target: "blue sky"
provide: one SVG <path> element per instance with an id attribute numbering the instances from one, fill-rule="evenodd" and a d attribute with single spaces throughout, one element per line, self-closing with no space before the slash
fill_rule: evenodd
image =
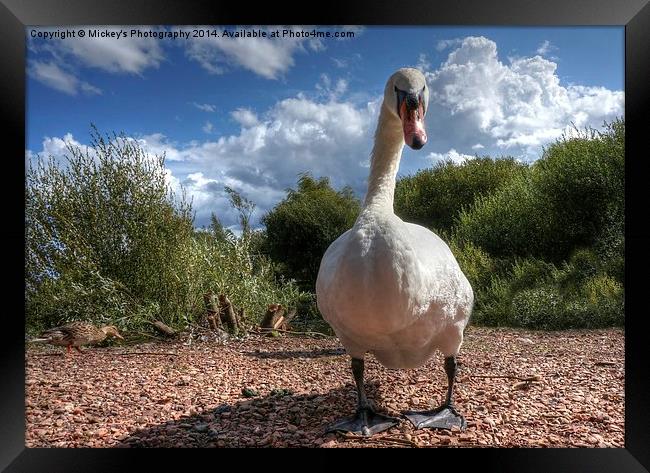
<path id="1" fill-rule="evenodd" d="M 364 195 L 372 137 L 386 79 L 401 66 L 419 67 L 424 73 L 432 91 L 427 119 L 428 143 L 421 151 L 405 150 L 399 175 L 409 174 L 447 158 L 459 162 L 477 155 L 510 155 L 527 162 L 539 158 L 543 146 L 561 134 L 571 124 L 598 127 L 624 112 L 624 31 L 622 27 L 482 28 L 456 27 L 319 27 L 317 31 L 354 32 L 354 39 L 195 38 L 177 39 L 139 38 L 34 38 L 35 33 L 96 29 L 87 27 L 61 28 L 27 28 L 27 162 L 45 155 L 62 156 L 66 143 L 88 144 L 91 122 L 104 132 L 120 131 L 137 140 L 152 153 L 166 152 L 169 183 L 178 190 L 182 185 L 194 199 L 197 227 L 206 224 L 213 211 L 228 225 L 236 225 L 236 215 L 227 202 L 224 185 L 237 189 L 257 204 L 255 220 L 284 197 L 284 189 L 295 185 L 297 174 L 310 170 L 315 176 L 328 175 L 336 187 L 351 185 L 360 198 Z M 110 31 L 190 31 L 196 27 L 128 27 L 110 27 Z M 204 30 L 242 31 L 234 27 L 200 27 Z M 295 30 L 311 31 L 315 27 L 291 27 Z M 287 27 L 260 27 L 267 32 Z"/>

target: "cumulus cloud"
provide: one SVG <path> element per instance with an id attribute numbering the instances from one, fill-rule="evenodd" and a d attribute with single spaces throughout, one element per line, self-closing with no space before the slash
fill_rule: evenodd
<path id="1" fill-rule="evenodd" d="M 45 85 L 69 95 L 76 95 L 80 92 L 86 95 L 103 94 L 101 89 L 78 78 L 80 67 L 96 68 L 112 73 L 125 73 L 141 75 L 146 68 L 157 68 L 164 59 L 163 50 L 158 41 L 148 38 L 132 38 L 126 39 L 81 37 L 53 38 L 45 41 L 28 37 L 28 48 L 31 54 L 39 58 L 29 62 L 28 72 L 31 76 Z M 55 31 L 59 28 L 47 27 L 38 27 L 40 32 Z M 120 31 L 121 27 L 107 27 L 108 31 Z"/>
<path id="2" fill-rule="evenodd" d="M 458 38 L 454 39 L 449 39 L 439 40 L 436 44 L 436 50 L 440 52 L 444 50 L 453 46 L 456 46 L 462 42 L 462 40 Z"/>
<path id="3" fill-rule="evenodd" d="M 365 194 L 369 160 L 381 97 L 373 97 L 369 100 L 346 101 L 349 84 L 343 80 L 323 73 L 311 94 L 299 93 L 279 101 L 264 110 L 255 110 L 245 103 L 229 112 L 231 118 L 240 126 L 235 133 L 218 137 L 211 135 L 200 140 L 178 143 L 159 133 L 134 137 L 152 154 L 165 154 L 169 183 L 177 188 L 183 187 L 193 199 L 197 226 L 208 225 L 211 211 L 216 213 L 226 226 L 237 225 L 237 213 L 230 207 L 224 187 L 229 186 L 257 204 L 252 224 L 259 225 L 259 218 L 285 196 L 285 188 L 295 187 L 298 174 L 307 171 L 316 176 L 328 176 L 336 188 L 350 184 L 360 198 Z M 599 87 L 561 84 L 556 72 L 556 64 L 540 56 L 513 59 L 506 63 L 499 60 L 495 43 L 484 37 L 469 37 L 445 45 L 447 59 L 437 69 L 425 69 L 431 97 L 426 121 L 429 141 L 423 151 L 405 150 L 400 173 L 404 174 L 443 160 L 460 163 L 472 158 L 475 151 L 492 156 L 507 154 L 529 160 L 539 158 L 541 146 L 560 135 L 572 121 L 576 126 L 598 126 L 623 112 L 623 92 Z M 72 135 L 60 139 L 51 138 L 43 142 L 43 149 L 56 150 Z M 271 69 L 278 75 L 282 68 Z"/>
<path id="4" fill-rule="evenodd" d="M 474 156 L 459 153 L 453 148 L 445 153 L 438 153 L 432 152 L 427 155 L 427 159 L 431 161 L 435 164 L 437 163 L 450 161 L 456 164 L 461 164 L 468 160 L 474 159 L 476 157 Z"/>
<path id="5" fill-rule="evenodd" d="M 238 109 L 231 113 L 241 126 L 239 134 L 221 137 L 217 140 L 191 144 L 182 147 L 172 146 L 167 154 L 181 159 L 169 164 L 175 175 L 187 175 L 181 181 L 191 195 L 196 196 L 197 222 L 206 222 L 212 210 L 224 219 L 224 225 L 237 224 L 236 215 L 229 206 L 223 187 L 228 186 L 240 192 L 257 204 L 254 222 L 284 197 L 286 188 L 295 186 L 298 173 L 308 171 L 317 176 L 329 176 L 335 186 L 352 185 L 359 195 L 364 195 L 367 165 L 379 102 L 373 102 L 357 107 L 349 103 L 332 101 L 321 103 L 299 96 L 279 101 L 260 118 L 249 109 Z"/>
<path id="6" fill-rule="evenodd" d="M 213 74 L 224 74 L 229 68 L 241 67 L 268 79 L 277 79 L 294 65 L 294 55 L 298 52 L 303 52 L 307 49 L 302 45 L 307 42 L 307 47 L 315 52 L 323 49 L 323 45 L 319 42 L 301 38 L 265 38 L 259 37 L 255 38 L 247 37 L 225 38 L 209 36 L 202 38 L 192 38 L 187 42 L 186 53 L 189 58 L 198 62 L 204 69 Z M 266 26 L 267 27 L 256 27 L 236 28 L 236 31 L 252 29 L 256 30 L 261 29 L 269 33 L 278 28 Z"/>
<path id="7" fill-rule="evenodd" d="M 42 142 L 42 149 L 36 152 L 28 149 L 25 153 L 25 164 L 28 167 L 34 164 L 40 159 L 47 159 L 52 158 L 60 165 L 62 165 L 68 152 L 68 146 L 80 147 L 87 152 L 88 148 L 76 140 L 71 133 L 66 133 L 62 138 L 58 137 L 45 137 Z"/>
<path id="8" fill-rule="evenodd" d="M 150 155 L 166 155 L 167 181 L 178 189 L 182 186 L 193 200 L 197 226 L 208 225 L 211 212 L 215 212 L 226 226 L 237 225 L 237 214 L 230 206 L 224 187 L 228 185 L 256 203 L 257 208 L 253 216 L 253 225 L 259 225 L 259 218 L 285 196 L 285 188 L 295 187 L 299 172 L 312 172 L 316 177 L 329 176 L 334 186 L 339 188 L 345 185 L 352 185 L 358 195 L 363 196 L 368 171 L 367 167 L 379 105 L 378 100 L 359 105 L 338 101 L 319 102 L 300 95 L 277 102 L 260 117 L 250 109 L 242 108 L 232 111 L 231 115 L 241 126 L 239 133 L 199 142 L 178 143 L 159 133 L 134 137 Z M 44 151 L 59 147 L 65 140 L 49 139 L 43 142 Z M 68 140 L 73 139 L 71 135 L 66 135 Z"/>
<path id="9" fill-rule="evenodd" d="M 430 69 L 431 68 L 431 64 L 428 59 L 427 55 L 423 53 L 422 52 L 419 56 L 418 61 L 416 68 L 422 71 L 425 71 Z"/>
<path id="10" fill-rule="evenodd" d="M 114 38 L 91 38 L 87 36 L 82 38 L 76 37 L 56 41 L 54 47 L 59 54 L 68 55 L 80 61 L 84 66 L 97 68 L 114 73 L 142 74 L 145 69 L 152 68 L 158 68 L 165 56 L 159 40 L 152 38 L 130 38 L 119 41 Z M 104 28 L 116 32 L 122 30 L 121 26 Z"/>
<path id="11" fill-rule="evenodd" d="M 66 71 L 56 64 L 52 62 L 45 62 L 33 61 L 28 70 L 29 75 L 40 82 L 54 89 L 72 96 L 76 95 L 80 92 L 86 95 L 94 95 L 102 93 L 101 89 L 79 79 L 74 75 Z"/>
<path id="12" fill-rule="evenodd" d="M 550 41 L 546 40 L 540 44 L 536 51 L 538 54 L 543 56 L 546 55 L 553 50 L 554 50 L 558 49 L 553 45 L 552 45 Z"/>
<path id="13" fill-rule="evenodd" d="M 540 56 L 515 58 L 507 64 L 499 61 L 496 43 L 484 37 L 467 37 L 459 41 L 440 68 L 425 73 L 431 90 L 430 109 L 430 142 L 437 150 L 455 148 L 461 151 L 471 149 L 479 141 L 493 154 L 511 154 L 531 160 L 539 157 L 541 146 L 558 137 L 574 123 L 577 127 L 590 126 L 599 128 L 603 123 L 623 114 L 624 96 L 623 91 L 614 91 L 601 87 L 562 85 L 556 72 L 557 64 Z"/>
<path id="14" fill-rule="evenodd" d="M 194 102 L 191 104 L 198 109 L 203 111 L 212 113 L 216 111 L 216 107 L 214 105 L 208 104 L 201 104 Z"/>
<path id="15" fill-rule="evenodd" d="M 348 82 L 346 79 L 340 78 L 334 82 L 326 73 L 321 73 L 319 82 L 315 86 L 316 90 L 324 97 L 331 101 L 337 100 L 348 90 Z"/>
<path id="16" fill-rule="evenodd" d="M 258 124 L 258 118 L 256 114 L 252 110 L 245 108 L 239 108 L 230 113 L 235 121 L 239 123 L 243 127 L 251 127 Z"/>
<path id="17" fill-rule="evenodd" d="M 206 121 L 206 122 L 202 128 L 203 131 L 208 134 L 212 133 L 213 129 L 213 125 L 210 121 Z"/>

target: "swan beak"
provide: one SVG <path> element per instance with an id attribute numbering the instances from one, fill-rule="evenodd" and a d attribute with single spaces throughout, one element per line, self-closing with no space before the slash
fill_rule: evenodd
<path id="1" fill-rule="evenodd" d="M 418 150 L 422 148 L 427 141 L 427 136 L 424 124 L 424 109 L 421 94 L 406 94 L 399 105 L 399 115 L 402 122 L 405 143 L 413 149 Z"/>

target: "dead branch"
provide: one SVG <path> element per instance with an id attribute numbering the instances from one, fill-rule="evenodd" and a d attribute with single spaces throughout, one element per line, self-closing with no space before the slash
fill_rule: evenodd
<path id="1" fill-rule="evenodd" d="M 321 333 L 322 332 L 304 331 L 294 331 L 279 329 L 275 329 L 274 331 L 291 334 L 302 335 L 316 335 L 321 336 L 327 338 L 334 338 L 333 336 Z M 257 334 L 268 334 L 270 330 L 257 330 L 251 329 L 248 333 Z"/>
<path id="2" fill-rule="evenodd" d="M 219 302 L 219 312 L 221 321 L 225 322 L 229 329 L 229 330 L 233 335 L 237 335 L 239 331 L 239 322 L 237 318 L 236 314 L 231 302 L 225 294 L 221 294 L 218 296 Z"/>
<path id="3" fill-rule="evenodd" d="M 177 332 L 173 329 L 162 322 L 160 321 L 156 321 L 152 322 L 152 324 L 158 331 L 162 333 L 168 337 L 171 337 L 176 336 Z"/>
<path id="4" fill-rule="evenodd" d="M 215 331 L 221 327 L 221 317 L 217 314 L 219 313 L 219 309 L 215 299 L 215 295 L 210 291 L 204 294 L 204 302 L 207 313 L 206 317 L 209 325 L 211 329 Z"/>

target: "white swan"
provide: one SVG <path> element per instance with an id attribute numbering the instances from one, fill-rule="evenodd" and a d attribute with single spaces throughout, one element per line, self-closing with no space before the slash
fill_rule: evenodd
<path id="1" fill-rule="evenodd" d="M 471 313 L 474 298 L 472 288 L 445 242 L 429 230 L 417 225 L 404 222 L 393 213 L 395 180 L 404 143 L 415 149 L 421 149 L 427 139 L 423 121 L 428 102 L 429 92 L 423 74 L 415 69 L 405 68 L 397 71 L 388 79 L 376 130 L 367 192 L 362 210 L 353 227 L 332 243 L 323 256 L 316 284 L 317 304 L 326 321 L 330 324 L 352 359 L 352 370 L 357 385 L 359 405 L 356 416 L 342 420 L 329 429 L 371 435 L 397 424 L 398 419 L 376 413 L 367 401 L 363 382 L 364 354 L 369 351 L 387 368 L 413 368 L 423 365 L 438 348 L 445 356 L 445 368 L 449 381 L 446 402 L 434 411 L 404 413 L 417 427 L 448 428 L 454 425 L 465 428 L 465 420 L 452 406 L 452 392 L 456 366 L 456 357 L 463 340 L 463 332 Z"/>

